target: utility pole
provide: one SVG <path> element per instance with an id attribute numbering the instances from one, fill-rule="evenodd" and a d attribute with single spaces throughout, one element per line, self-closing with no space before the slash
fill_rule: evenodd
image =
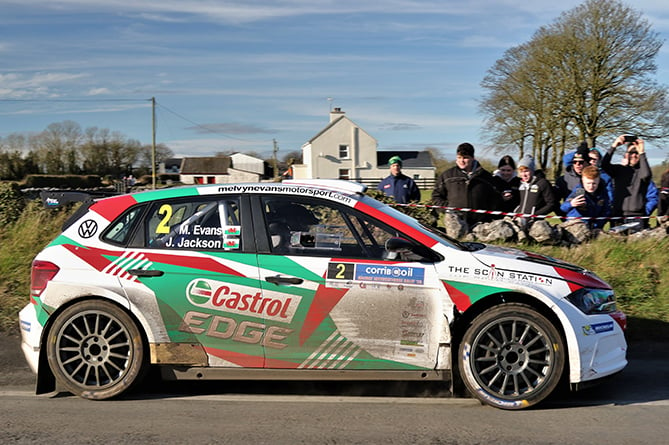
<path id="1" fill-rule="evenodd" d="M 273 150 L 274 170 L 273 168 L 274 179 L 276 179 L 279 177 L 278 170 L 278 166 L 277 153 L 279 149 L 277 143 L 276 139 L 273 139 Z"/>
<path id="2" fill-rule="evenodd" d="M 156 104 L 155 97 L 151 97 L 152 107 L 152 157 L 151 155 L 152 162 L 152 189 L 155 190 L 156 188 L 156 119 L 155 108 Z"/>

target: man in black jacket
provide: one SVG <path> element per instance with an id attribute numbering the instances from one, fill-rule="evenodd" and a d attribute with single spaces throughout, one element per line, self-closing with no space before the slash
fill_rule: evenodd
<path id="1" fill-rule="evenodd" d="M 472 144 L 464 142 L 457 147 L 456 158 L 456 166 L 444 171 L 437 179 L 432 195 L 432 202 L 436 205 L 446 207 L 465 208 L 490 211 L 498 209 L 502 199 L 500 194 L 493 185 L 493 175 L 483 168 L 474 157 L 475 150 Z M 492 220 L 492 215 L 484 213 L 465 212 L 463 216 L 470 227 L 479 222 L 488 222 Z"/>
<path id="2" fill-rule="evenodd" d="M 614 182 L 613 216 L 630 217 L 630 221 L 640 221 L 643 228 L 648 227 L 648 220 L 640 217 L 646 216 L 646 196 L 649 183 L 652 179 L 652 173 L 645 154 L 644 141 L 639 138 L 621 135 L 614 142 L 602 159 L 602 169 L 610 175 Z M 611 164 L 612 157 L 617 148 L 627 143 L 628 145 L 623 164 Z"/>

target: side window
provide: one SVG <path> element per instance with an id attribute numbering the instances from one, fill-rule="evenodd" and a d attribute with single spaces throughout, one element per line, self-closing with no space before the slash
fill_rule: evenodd
<path id="1" fill-rule="evenodd" d="M 385 241 L 397 235 L 395 231 L 348 208 L 324 201 L 295 198 L 277 197 L 265 197 L 263 203 L 272 253 L 280 254 L 384 259 L 386 255 L 385 248 Z"/>
<path id="2" fill-rule="evenodd" d="M 134 207 L 119 217 L 110 227 L 105 233 L 102 238 L 104 240 L 113 244 L 122 245 L 126 245 L 140 214 L 144 207 Z"/>
<path id="3" fill-rule="evenodd" d="M 349 147 L 348 145 L 341 144 L 338 148 L 338 155 L 339 159 L 349 159 L 350 154 L 349 153 Z"/>
<path id="4" fill-rule="evenodd" d="M 145 231 L 146 247 L 166 249 L 209 250 L 241 250 L 241 224 L 239 212 L 239 199 L 226 197 L 218 200 L 199 199 L 187 201 L 163 201 L 154 204 L 145 221 Z"/>

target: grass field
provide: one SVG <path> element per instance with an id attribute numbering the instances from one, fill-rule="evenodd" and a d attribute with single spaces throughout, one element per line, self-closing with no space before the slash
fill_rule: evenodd
<path id="1" fill-rule="evenodd" d="M 616 291 L 620 308 L 630 317 L 628 334 L 632 339 L 655 338 L 669 339 L 669 249 L 669 239 L 660 240 L 644 239 L 634 241 L 623 238 L 597 240 L 575 247 L 563 247 L 532 245 L 523 248 L 578 264 L 592 270 L 611 284 Z M 44 210 L 38 202 L 31 202 L 16 221 L 0 225 L 0 331 L 17 330 L 17 313 L 28 301 L 31 260 L 40 250 L 59 233 L 62 224 L 71 212 Z"/>

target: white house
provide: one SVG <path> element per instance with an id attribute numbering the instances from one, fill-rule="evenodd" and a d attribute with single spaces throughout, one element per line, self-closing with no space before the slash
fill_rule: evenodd
<path id="1" fill-rule="evenodd" d="M 313 179 L 317 178 L 342 179 L 348 179 L 374 185 L 389 174 L 387 161 L 391 156 L 398 155 L 404 159 L 402 172 L 418 181 L 419 186 L 427 180 L 430 187 L 434 182 L 435 170 L 428 152 L 378 152 L 378 141 L 346 116 L 340 108 L 335 108 L 330 113 L 330 121 L 328 125 L 302 146 L 303 163 L 293 165 L 293 177 L 297 179 Z"/>

